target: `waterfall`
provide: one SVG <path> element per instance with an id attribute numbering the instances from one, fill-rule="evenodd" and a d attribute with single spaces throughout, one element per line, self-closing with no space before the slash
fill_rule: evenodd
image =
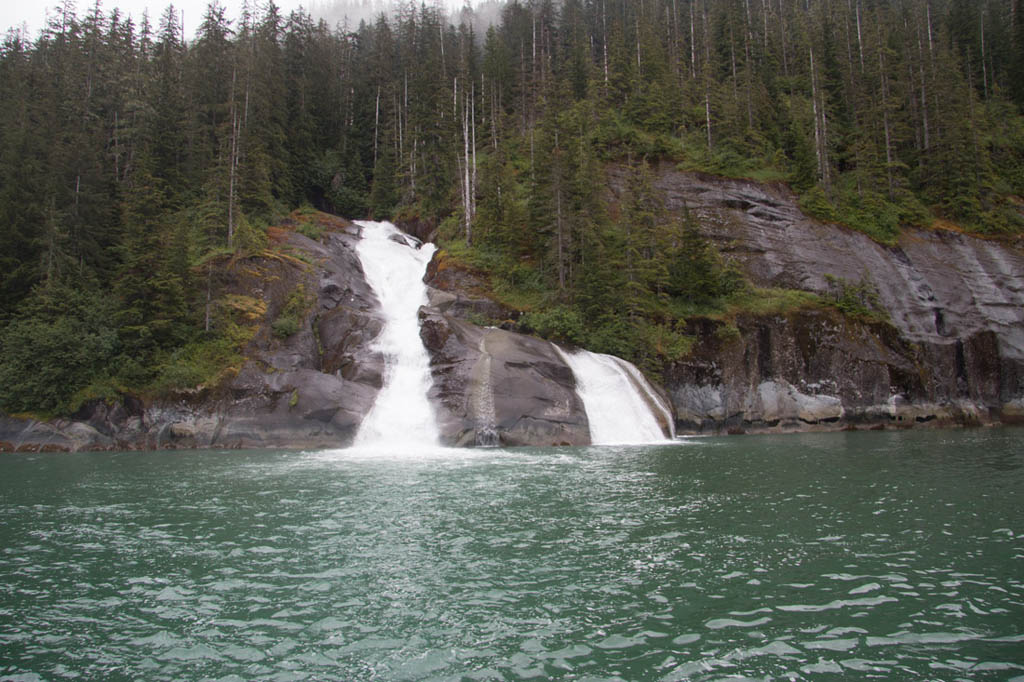
<path id="1" fill-rule="evenodd" d="M 614 356 L 581 350 L 570 353 L 557 349 L 572 370 L 577 384 L 577 392 L 584 404 L 590 427 L 591 442 L 595 444 L 631 444 L 665 442 L 666 437 L 652 409 L 662 412 L 671 431 L 673 423 L 670 412 L 640 372 L 630 363 Z"/>
<path id="2" fill-rule="evenodd" d="M 432 384 L 428 355 L 421 340 L 418 313 L 420 306 L 427 303 L 426 287 L 423 281 L 424 274 L 435 248 L 431 243 L 416 247 L 419 243 L 389 222 L 355 221 L 362 229 L 362 238 L 356 248 L 367 280 L 380 302 L 384 323 L 383 328 L 372 347 L 384 355 L 383 385 L 372 408 L 363 420 L 355 440 L 355 445 L 413 448 L 436 445 L 439 436 L 435 413 L 426 396 Z"/>

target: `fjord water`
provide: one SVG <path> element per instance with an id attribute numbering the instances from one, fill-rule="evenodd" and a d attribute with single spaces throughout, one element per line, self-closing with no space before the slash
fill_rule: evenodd
<path id="1" fill-rule="evenodd" d="M 190 452 L 4 455 L 0 464 L 0 679 L 293 680 L 544 679 L 708 680 L 725 678 L 1003 680 L 1024 676 L 1024 431 L 998 430 L 813 434 L 696 439 L 663 446 L 447 451 L 379 456 L 358 450 L 327 452 Z"/>
<path id="2" fill-rule="evenodd" d="M 383 448 L 437 443 L 438 437 L 436 418 L 426 395 L 432 383 L 429 365 L 430 359 L 421 341 L 418 314 L 419 307 L 427 303 L 427 295 L 423 277 L 435 248 L 433 244 L 421 244 L 389 222 L 355 221 L 361 228 L 361 239 L 358 243 L 357 252 L 367 280 L 380 302 L 384 326 L 373 347 L 384 355 L 384 374 L 382 387 L 373 406 L 361 425 L 355 441 L 357 446 Z"/>

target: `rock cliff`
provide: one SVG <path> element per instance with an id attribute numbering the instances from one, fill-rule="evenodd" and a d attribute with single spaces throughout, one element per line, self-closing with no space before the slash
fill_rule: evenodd
<path id="1" fill-rule="evenodd" d="M 1019 421 L 1024 415 L 1024 251 L 1020 245 L 981 239 L 951 231 L 907 229 L 894 247 L 880 245 L 859 232 L 806 217 L 788 188 L 677 171 L 666 165 L 656 172 L 655 184 L 670 211 L 690 210 L 706 235 L 759 286 L 799 289 L 827 296 L 835 280 L 871 284 L 892 324 L 860 322 L 829 311 L 805 311 L 782 316 L 745 316 L 737 321 L 738 335 L 724 335 L 710 320 L 690 324 L 699 341 L 689 359 L 666 368 L 665 379 L 682 430 L 704 431 L 827 428 L 862 425 L 955 424 Z M 626 184 L 625 169 L 611 168 L 608 182 L 613 198 L 623 195 Z"/>

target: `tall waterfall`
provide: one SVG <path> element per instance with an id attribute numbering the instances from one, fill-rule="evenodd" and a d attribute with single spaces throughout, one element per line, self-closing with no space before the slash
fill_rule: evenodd
<path id="1" fill-rule="evenodd" d="M 630 363 L 614 356 L 581 350 L 570 353 L 558 350 L 574 372 L 578 394 L 583 402 L 590 426 L 591 441 L 595 444 L 631 444 L 665 442 L 666 437 L 653 410 L 659 410 L 672 431 L 673 423 L 670 412 L 640 372 Z"/>
<path id="2" fill-rule="evenodd" d="M 389 222 L 355 221 L 362 229 L 362 237 L 356 249 L 367 280 L 380 301 L 385 324 L 373 347 L 384 355 L 383 385 L 372 408 L 362 423 L 355 440 L 357 446 L 413 447 L 417 449 L 437 444 L 439 435 L 434 411 L 427 398 L 431 383 L 429 357 L 421 341 L 418 314 L 419 307 L 427 303 L 426 287 L 423 282 L 425 271 L 435 249 L 434 245 L 410 246 L 415 241 Z"/>

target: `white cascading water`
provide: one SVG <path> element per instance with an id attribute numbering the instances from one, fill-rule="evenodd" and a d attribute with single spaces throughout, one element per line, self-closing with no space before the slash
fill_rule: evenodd
<path id="1" fill-rule="evenodd" d="M 384 355 L 383 385 L 373 406 L 361 425 L 355 440 L 356 446 L 407 449 L 420 449 L 436 445 L 439 437 L 435 414 L 427 395 L 432 383 L 428 354 L 421 341 L 418 309 L 427 302 L 426 287 L 422 280 L 435 248 L 433 244 L 423 244 L 418 249 L 403 242 L 414 240 L 389 222 L 355 221 L 362 229 L 362 238 L 356 247 L 367 281 L 381 303 L 384 327 L 372 347 Z"/>
<path id="2" fill-rule="evenodd" d="M 651 408 L 651 402 L 666 416 L 671 429 L 670 413 L 639 371 L 630 363 L 614 356 L 579 350 L 570 353 L 558 350 L 572 370 L 576 380 L 577 392 L 584 405 L 590 426 L 591 442 L 596 445 L 658 443 L 667 440 Z M 647 395 L 647 399 L 638 391 L 638 385 Z"/>

